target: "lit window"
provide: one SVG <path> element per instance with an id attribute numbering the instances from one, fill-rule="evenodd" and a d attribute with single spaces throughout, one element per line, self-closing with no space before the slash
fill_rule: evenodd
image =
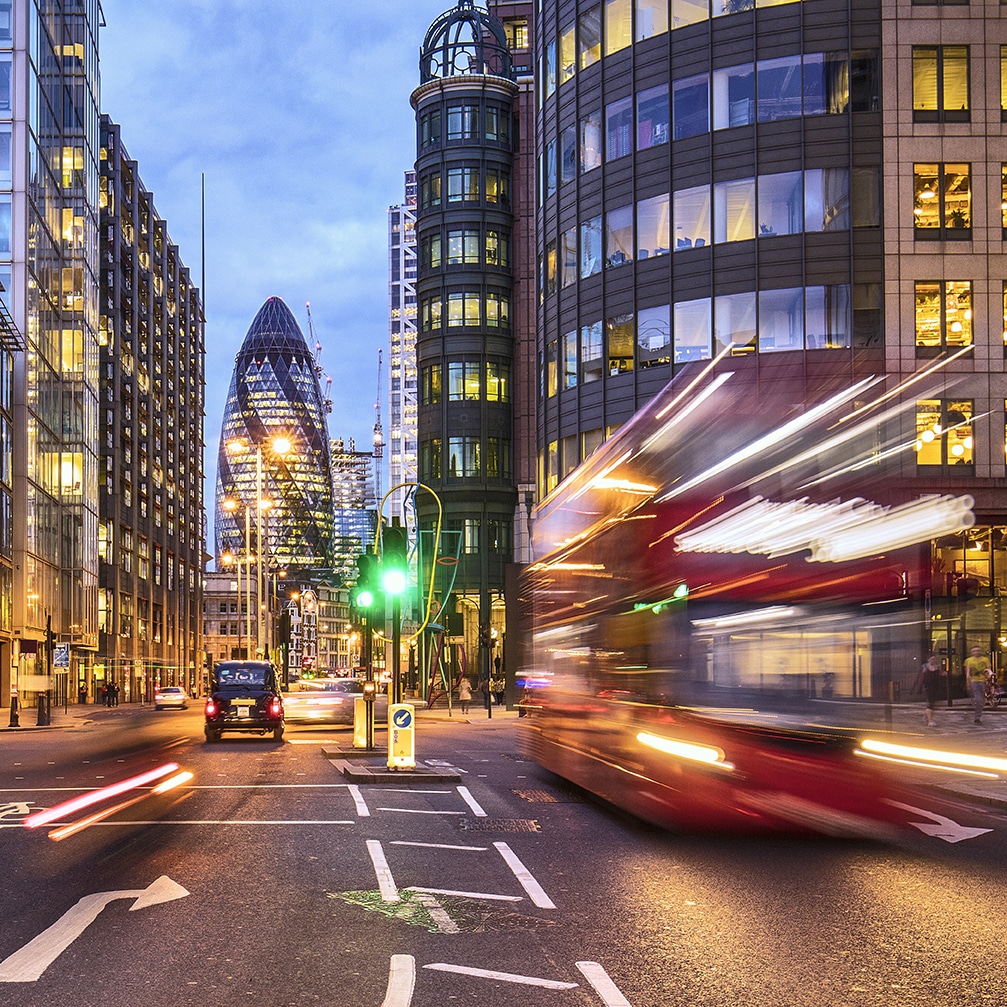
<path id="1" fill-rule="evenodd" d="M 923 400 L 916 403 L 916 439 L 915 446 L 917 465 L 922 466 L 951 465 L 974 465 L 973 428 L 973 402 L 969 400 Z"/>
<path id="2" fill-rule="evenodd" d="M 913 211 L 914 233 L 917 240 L 936 239 L 954 239 L 969 240 L 971 236 L 971 207 L 970 164 L 919 163 L 914 165 L 914 194 Z"/>
<path id="3" fill-rule="evenodd" d="M 933 355 L 949 349 L 953 350 L 972 344 L 973 326 L 972 291 L 971 281 L 915 281 L 915 327 L 917 355 L 922 356 Z"/>
<path id="4" fill-rule="evenodd" d="M 913 119 L 918 122 L 970 122 L 969 99 L 969 46 L 948 45 L 944 46 L 914 46 L 912 50 L 913 70 Z"/>

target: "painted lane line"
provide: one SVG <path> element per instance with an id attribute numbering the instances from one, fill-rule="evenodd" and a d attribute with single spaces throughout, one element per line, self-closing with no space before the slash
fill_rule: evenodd
<path id="1" fill-rule="evenodd" d="M 452 792 L 448 790 L 428 790 L 398 787 L 384 788 L 373 787 L 369 789 L 373 792 L 385 792 L 400 793 L 421 794 L 428 795 L 432 794 L 437 795 L 445 795 Z"/>
<path id="2" fill-rule="evenodd" d="M 497 901 L 523 901 L 523 897 L 456 890 L 448 890 L 416 886 L 409 886 L 403 890 L 425 893 Z"/>
<path id="3" fill-rule="evenodd" d="M 389 978 L 385 997 L 380 1007 L 410 1007 L 415 983 L 415 960 L 413 956 L 398 954 L 391 957 L 389 969 Z"/>
<path id="4" fill-rule="evenodd" d="M 105 827 L 126 827 L 158 825 L 207 825 L 211 826 L 224 825 L 259 825 L 263 826 L 288 825 L 304 826 L 309 825 L 354 825 L 358 823 L 354 820 L 194 820 L 157 819 L 151 820 L 105 821 L 95 823 L 92 827 L 100 828 Z M 49 824 L 57 826 L 64 826 L 74 823 L 66 821 L 57 821 Z"/>
<path id="5" fill-rule="evenodd" d="M 459 933 L 461 930 L 431 893 L 417 891 L 417 899 L 426 909 L 432 920 L 437 926 L 438 933 Z"/>
<path id="6" fill-rule="evenodd" d="M 166 876 L 161 876 L 145 889 L 103 892 L 84 896 L 52 925 L 24 946 L 0 963 L 0 982 L 36 982 L 52 962 L 82 934 L 108 904 L 119 899 L 135 899 L 130 911 L 189 896 L 189 892 Z"/>
<path id="7" fill-rule="evenodd" d="M 380 807 L 376 810 L 382 811 L 414 814 L 437 815 L 464 815 L 466 812 L 456 811 L 443 811 L 424 809 L 410 809 L 400 808 Z"/>
<path id="8" fill-rule="evenodd" d="M 494 846 L 510 868 L 535 905 L 541 908 L 556 909 L 555 905 L 532 875 L 506 843 L 502 842 L 494 842 Z"/>
<path id="9" fill-rule="evenodd" d="M 482 852 L 486 851 L 488 847 L 471 846 L 447 844 L 429 843 L 414 841 L 398 841 L 391 841 L 391 845 L 401 845 L 423 847 L 439 849 L 447 849 L 459 851 L 471 851 Z"/>
<path id="10" fill-rule="evenodd" d="M 578 984 L 545 979 L 541 978 L 441 963 L 435 963 L 422 966 L 426 969 L 449 972 L 481 978 L 534 986 L 556 990 L 565 990 L 577 988 Z"/>
<path id="11" fill-rule="evenodd" d="M 366 846 L 374 868 L 383 902 L 397 902 L 401 900 L 388 864 L 380 840 L 366 840 Z"/>
<path id="12" fill-rule="evenodd" d="M 463 786 L 457 786 L 457 792 L 477 817 L 487 817 L 487 814 L 479 804 L 472 796 L 467 787 Z"/>
<path id="13" fill-rule="evenodd" d="M 575 964 L 588 982 L 601 997 L 605 1007 L 631 1007 L 630 1003 L 617 987 L 599 963 L 587 961 L 579 961 Z"/>
<path id="14" fill-rule="evenodd" d="M 357 813 L 361 817 L 370 817 L 370 812 L 366 804 L 361 793 L 359 786 L 355 785 L 349 785 L 348 790 L 354 801 Z"/>

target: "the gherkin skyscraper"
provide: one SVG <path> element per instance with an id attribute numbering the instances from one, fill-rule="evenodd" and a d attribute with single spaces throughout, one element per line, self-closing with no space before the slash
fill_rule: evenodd
<path id="1" fill-rule="evenodd" d="M 216 557 L 254 555 L 267 568 L 285 570 L 290 580 L 311 581 L 314 573 L 330 567 L 333 520 L 332 483 L 328 434 L 318 374 L 311 352 L 294 317 L 282 299 L 273 296 L 264 302 L 251 324 L 238 354 L 224 411 L 219 451 L 215 506 Z M 261 487 L 262 507 L 256 505 Z"/>

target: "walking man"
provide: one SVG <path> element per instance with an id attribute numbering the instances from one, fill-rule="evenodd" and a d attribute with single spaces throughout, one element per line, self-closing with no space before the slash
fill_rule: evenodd
<path id="1" fill-rule="evenodd" d="M 974 723 L 980 724 L 983 707 L 987 676 L 992 670 L 988 659 L 982 655 L 981 648 L 974 645 L 971 649 L 971 655 L 965 662 L 965 672 L 972 692 L 974 711 Z"/>

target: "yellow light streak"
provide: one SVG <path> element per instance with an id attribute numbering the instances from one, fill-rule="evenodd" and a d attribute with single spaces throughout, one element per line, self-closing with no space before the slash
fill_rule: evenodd
<path id="1" fill-rule="evenodd" d="M 661 737 L 647 732 L 639 732 L 635 739 L 641 743 L 664 753 L 726 771 L 733 771 L 735 767 L 732 763 L 726 761 L 725 754 L 721 749 L 711 746 Z"/>

